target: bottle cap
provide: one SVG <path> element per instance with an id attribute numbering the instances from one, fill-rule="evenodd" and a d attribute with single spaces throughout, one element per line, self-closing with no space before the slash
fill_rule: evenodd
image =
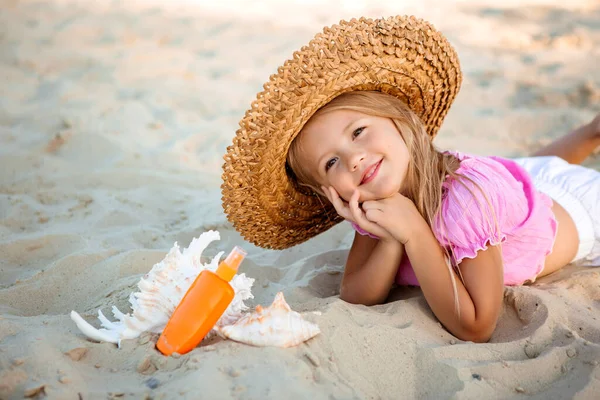
<path id="1" fill-rule="evenodd" d="M 237 272 L 239 266 L 244 259 L 247 254 L 241 247 L 235 246 L 226 258 L 226 259 L 221 262 L 218 267 L 216 273 L 219 277 L 228 282 L 230 281 Z"/>

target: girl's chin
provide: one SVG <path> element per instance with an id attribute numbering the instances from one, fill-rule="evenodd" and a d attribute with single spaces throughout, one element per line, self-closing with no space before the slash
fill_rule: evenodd
<path id="1" fill-rule="evenodd" d="M 400 190 L 396 190 L 393 188 L 386 188 L 383 190 L 370 191 L 366 193 L 361 191 L 359 199 L 359 203 L 362 203 L 366 201 L 374 201 L 381 200 L 386 198 L 391 197 L 396 193 L 400 193 Z M 349 195 L 343 197 L 346 202 L 348 202 L 352 196 L 352 194 Z"/>
<path id="2" fill-rule="evenodd" d="M 391 188 L 385 188 L 385 190 L 377 191 L 378 192 L 372 194 L 372 197 L 376 197 L 378 199 L 382 199 L 391 197 L 395 194 L 400 192 L 400 190 L 399 189 Z"/>
<path id="3" fill-rule="evenodd" d="M 360 203 L 367 201 L 375 201 L 384 199 L 391 196 L 380 195 L 379 193 L 375 194 L 368 193 L 370 194 L 361 195 L 360 199 L 359 200 Z"/>

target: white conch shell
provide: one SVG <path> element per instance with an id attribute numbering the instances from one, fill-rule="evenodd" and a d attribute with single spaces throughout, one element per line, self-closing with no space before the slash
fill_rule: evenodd
<path id="1" fill-rule="evenodd" d="M 176 242 L 163 260 L 155 265 L 138 283 L 139 292 L 131 293 L 129 300 L 131 304 L 132 314 L 124 314 L 113 305 L 112 311 L 117 321 L 111 322 L 98 310 L 99 319 L 103 328 L 97 329 L 88 323 L 75 311 L 71 311 L 71 318 L 85 335 L 94 340 L 120 344 L 120 340 L 136 338 L 145 331 L 156 333 L 162 332 L 175 309 L 191 285 L 202 270 L 216 271 L 218 264 L 223 252 L 219 252 L 208 265 L 200 262 L 202 253 L 213 240 L 219 240 L 220 236 L 217 231 L 208 231 L 201 234 L 199 238 L 194 238 L 187 249 L 182 252 Z M 230 324 L 241 317 L 243 311 L 248 308 L 243 301 L 252 298 L 251 287 L 254 283 L 254 279 L 246 277 L 244 273 L 234 276 L 230 283 L 235 293 L 234 298 L 216 325 Z"/>
<path id="2" fill-rule="evenodd" d="M 299 313 L 292 310 L 286 302 L 282 292 L 278 292 L 271 306 L 264 308 L 258 305 L 255 312 L 245 315 L 232 325 L 222 326 L 215 329 L 220 336 L 240 342 L 256 346 L 265 346 L 288 347 L 295 346 L 319 334 L 320 330 L 317 325 L 306 320 Z"/>

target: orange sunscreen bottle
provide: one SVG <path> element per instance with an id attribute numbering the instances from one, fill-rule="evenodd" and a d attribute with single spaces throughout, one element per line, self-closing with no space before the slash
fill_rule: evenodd
<path id="1" fill-rule="evenodd" d="M 192 284 L 180 303 L 175 310 L 158 340 L 156 347 L 165 355 L 170 355 L 174 352 L 184 354 L 195 348 L 213 327 L 225 311 L 233 299 L 235 293 L 229 282 L 237 272 L 239 266 L 247 254 L 244 250 L 236 246 L 225 259 L 219 265 L 215 273 L 208 270 L 203 270 Z"/>

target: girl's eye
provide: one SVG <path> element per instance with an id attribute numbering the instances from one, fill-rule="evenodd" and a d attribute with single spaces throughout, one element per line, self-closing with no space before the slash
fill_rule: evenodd
<path id="1" fill-rule="evenodd" d="M 365 128 L 366 127 L 360 127 L 353 131 L 353 138 L 357 137 L 358 136 L 362 133 Z"/>
<path id="2" fill-rule="evenodd" d="M 327 161 L 326 165 L 325 166 L 325 170 L 327 171 L 334 165 L 337 160 L 337 157 L 334 157 Z"/>

